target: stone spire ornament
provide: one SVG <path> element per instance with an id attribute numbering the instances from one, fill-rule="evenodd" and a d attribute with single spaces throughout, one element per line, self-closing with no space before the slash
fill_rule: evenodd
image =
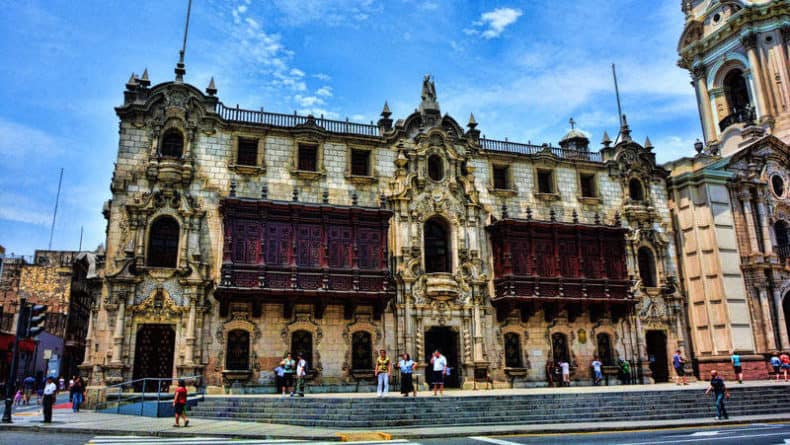
<path id="1" fill-rule="evenodd" d="M 392 129 L 393 120 L 391 118 L 392 113 L 391 112 L 387 101 L 385 101 L 382 111 L 380 115 L 381 117 L 378 122 L 378 126 L 379 130 L 382 134 L 387 131 Z"/>
<path id="2" fill-rule="evenodd" d="M 205 91 L 208 95 L 212 97 L 216 95 L 218 90 L 217 89 L 215 83 L 214 77 L 212 76 L 210 80 L 209 84 L 205 90 Z"/>
<path id="3" fill-rule="evenodd" d="M 137 86 L 137 81 L 136 74 L 132 73 L 128 81 L 127 80 L 126 88 L 129 90 L 134 90 Z"/>
<path id="4" fill-rule="evenodd" d="M 603 136 L 601 143 L 604 147 L 605 148 L 609 148 L 612 142 L 612 141 L 609 136 L 607 131 L 604 131 Z"/>
<path id="5" fill-rule="evenodd" d="M 647 136 L 644 144 L 644 148 L 648 150 L 652 150 L 654 147 L 651 142 L 649 136 Z"/>
<path id="6" fill-rule="evenodd" d="M 137 79 L 137 83 L 144 88 L 145 88 L 149 87 L 151 83 L 149 77 L 148 71 L 147 68 L 145 68 L 142 75 L 140 79 Z"/>

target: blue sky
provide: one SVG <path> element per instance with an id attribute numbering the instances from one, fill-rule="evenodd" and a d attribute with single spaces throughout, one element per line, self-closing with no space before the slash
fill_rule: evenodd
<path id="1" fill-rule="evenodd" d="M 556 143 L 567 130 L 571 116 L 596 145 L 605 129 L 614 137 L 617 132 L 617 114 L 609 63 L 617 63 L 624 109 L 636 139 L 642 141 L 649 134 L 661 163 L 693 152 L 691 144 L 701 133 L 688 73 L 675 66 L 677 40 L 684 22 L 678 1 L 594 0 L 555 1 L 345 0 L 194 0 L 186 63 L 186 80 L 203 89 L 213 75 L 224 104 L 271 111 L 311 113 L 366 122 L 376 119 L 386 99 L 396 118 L 406 117 L 418 105 L 422 76 L 434 75 L 440 106 L 464 125 L 472 111 L 482 132 L 490 138 Z M 0 243 L 15 254 L 28 254 L 47 246 L 60 166 L 66 169 L 53 245 L 54 249 L 77 249 L 81 225 L 85 228 L 83 248 L 93 248 L 104 240 L 105 223 L 101 213 L 102 203 L 109 198 L 109 185 L 117 148 L 117 119 L 112 108 L 121 103 L 124 85 L 133 71 L 139 75 L 147 66 L 153 84 L 171 80 L 182 36 L 186 0 L 48 0 L 0 0 L 5 19 L 0 26 L 0 86 Z"/>

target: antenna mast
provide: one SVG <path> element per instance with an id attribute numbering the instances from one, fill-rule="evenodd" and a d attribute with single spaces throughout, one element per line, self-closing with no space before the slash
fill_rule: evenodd
<path id="1" fill-rule="evenodd" d="M 186 16 L 185 26 L 182 47 L 179 53 L 179 60 L 176 67 L 175 71 L 176 75 L 176 81 L 183 82 L 183 77 L 186 72 L 185 68 L 184 59 L 187 41 L 188 31 L 191 12 L 191 8 L 192 0 L 188 0 L 188 6 Z"/>
<path id="2" fill-rule="evenodd" d="M 58 210 L 59 199 L 61 188 L 64 168 L 60 168 L 60 173 L 55 205 L 53 215 L 51 228 L 49 242 L 48 246 L 48 250 L 52 250 L 52 245 L 54 233 L 57 212 Z"/>

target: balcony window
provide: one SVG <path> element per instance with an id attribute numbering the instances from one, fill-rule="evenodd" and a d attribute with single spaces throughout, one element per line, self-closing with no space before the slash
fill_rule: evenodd
<path id="1" fill-rule="evenodd" d="M 597 193 L 594 174 L 580 174 L 580 179 L 581 197 L 597 197 Z"/>
<path id="2" fill-rule="evenodd" d="M 550 170 L 538 170 L 537 174 L 538 182 L 538 193 L 550 194 L 555 193 L 554 187 L 553 176 L 553 172 Z"/>
<path id="3" fill-rule="evenodd" d="M 507 166 L 498 166 L 494 165 L 493 168 L 493 184 L 495 189 L 505 190 L 510 189 L 508 178 L 509 174 Z"/>
<path id="4" fill-rule="evenodd" d="M 184 138 L 182 133 L 178 130 L 174 129 L 170 129 L 163 134 L 160 149 L 160 156 L 176 158 L 181 158 L 183 154 Z"/>
<path id="5" fill-rule="evenodd" d="M 176 268 L 177 264 L 179 237 L 180 228 L 178 222 L 170 216 L 163 216 L 155 220 L 151 227 L 149 235 L 147 265 L 153 267 Z"/>
<path id="6" fill-rule="evenodd" d="M 351 174 L 354 176 L 371 176 L 370 159 L 370 151 L 366 150 L 351 150 Z"/>
<path id="7" fill-rule="evenodd" d="M 298 170 L 305 171 L 317 171 L 318 160 L 318 146 L 310 144 L 300 144 L 298 147 Z"/>
<path id="8" fill-rule="evenodd" d="M 739 69 L 732 69 L 725 77 L 723 83 L 723 87 L 728 109 L 727 108 L 728 115 L 720 121 L 719 126 L 721 131 L 734 124 L 753 122 L 755 118 L 754 113 L 753 106 L 750 99 L 747 84 L 743 72 Z"/>
<path id="9" fill-rule="evenodd" d="M 656 270 L 656 262 L 652 250 L 646 247 L 640 247 L 638 251 L 638 260 L 639 274 L 642 281 L 642 285 L 646 287 L 657 287 Z"/>
<path id="10" fill-rule="evenodd" d="M 442 159 L 439 155 L 431 155 L 428 159 L 428 176 L 435 181 L 441 181 L 444 177 L 444 163 Z"/>
<path id="11" fill-rule="evenodd" d="M 251 166 L 256 166 L 258 162 L 258 139 L 243 138 L 239 138 L 238 142 L 237 157 L 236 162 L 238 165 Z"/>
<path id="12" fill-rule="evenodd" d="M 644 188 L 641 181 L 635 178 L 634 178 L 629 181 L 629 196 L 631 201 L 638 202 L 644 201 L 645 197 Z"/>
<path id="13" fill-rule="evenodd" d="M 506 367 L 513 368 L 523 368 L 523 362 L 520 335 L 513 333 L 507 333 L 504 335 L 505 349 L 505 359 Z"/>
<path id="14" fill-rule="evenodd" d="M 424 245 L 425 267 L 427 273 L 444 272 L 451 272 L 451 262 L 449 244 L 449 232 L 445 223 L 438 218 L 432 218 L 425 223 L 424 230 Z"/>

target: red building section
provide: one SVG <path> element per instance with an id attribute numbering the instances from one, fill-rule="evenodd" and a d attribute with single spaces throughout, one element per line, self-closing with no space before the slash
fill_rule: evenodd
<path id="1" fill-rule="evenodd" d="M 394 288 L 388 266 L 387 233 L 392 212 L 384 209 L 227 198 L 221 205 L 225 234 L 221 282 L 215 294 L 221 305 L 221 315 L 225 317 L 231 302 L 252 302 L 254 316 L 259 316 L 262 303 L 283 303 L 285 317 L 289 317 L 294 304 L 314 304 L 316 318 L 321 318 L 327 304 L 344 304 L 346 316 L 350 319 L 357 304 L 372 305 L 378 319 L 387 301 L 394 296 Z"/>
<path id="2" fill-rule="evenodd" d="M 551 320 L 561 310 L 566 309 L 571 322 L 585 310 L 590 310 L 592 319 L 599 318 L 606 311 L 611 311 L 611 316 L 616 319 L 625 315 L 634 301 L 629 293 L 630 281 L 627 276 L 625 245 L 625 234 L 627 230 L 621 227 L 513 219 L 507 218 L 496 222 L 487 228 L 490 234 L 494 256 L 495 292 L 492 301 L 497 309 L 497 317 L 501 321 L 514 309 L 521 309 L 522 319 L 527 319 L 538 310 L 543 309 L 546 320 Z"/>

